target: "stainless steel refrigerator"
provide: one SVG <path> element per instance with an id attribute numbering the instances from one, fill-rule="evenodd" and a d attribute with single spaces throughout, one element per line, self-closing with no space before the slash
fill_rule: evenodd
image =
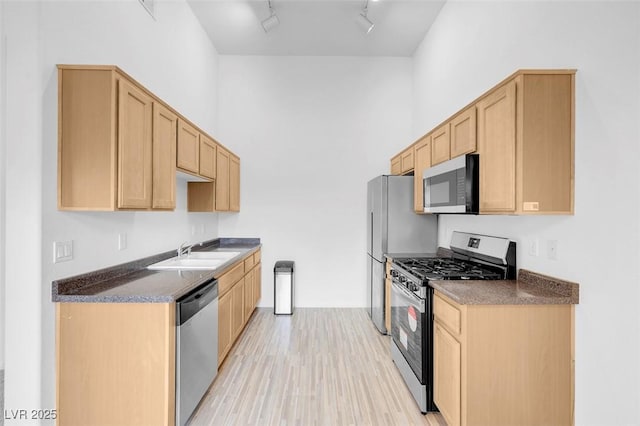
<path id="1" fill-rule="evenodd" d="M 386 334 L 387 330 L 385 324 L 385 262 L 384 253 L 434 253 L 437 249 L 437 215 L 418 215 L 413 211 L 414 183 L 414 176 L 395 176 L 381 175 L 368 182 L 367 189 L 367 203 L 368 207 L 367 218 L 367 268 L 368 282 L 367 286 L 368 312 L 373 322 L 381 333 Z"/>

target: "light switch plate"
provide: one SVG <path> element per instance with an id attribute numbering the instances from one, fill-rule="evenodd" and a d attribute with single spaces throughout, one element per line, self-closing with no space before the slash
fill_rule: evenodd
<path id="1" fill-rule="evenodd" d="M 553 260 L 557 260 L 558 256 L 558 241 L 556 240 L 548 240 L 547 243 L 547 255 L 548 259 Z"/>
<path id="2" fill-rule="evenodd" d="M 127 234 L 125 233 L 121 233 L 119 234 L 118 235 L 118 250 L 123 250 L 127 248 Z"/>
<path id="3" fill-rule="evenodd" d="M 58 241 L 54 242 L 53 247 L 53 263 L 58 263 L 73 260 L 73 240 L 69 241 Z"/>
<path id="4" fill-rule="evenodd" d="M 537 238 L 534 238 L 529 241 L 529 255 L 532 256 L 537 257 L 539 254 L 539 242 Z"/>

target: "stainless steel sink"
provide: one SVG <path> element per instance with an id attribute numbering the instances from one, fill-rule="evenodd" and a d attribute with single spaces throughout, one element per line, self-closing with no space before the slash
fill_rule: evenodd
<path id="1" fill-rule="evenodd" d="M 182 270 L 186 269 L 197 270 L 212 270 L 225 263 L 229 260 L 241 253 L 242 252 L 228 251 L 212 251 L 210 252 L 193 252 L 188 255 L 189 256 L 175 257 L 147 266 L 148 269 L 157 270 Z"/>

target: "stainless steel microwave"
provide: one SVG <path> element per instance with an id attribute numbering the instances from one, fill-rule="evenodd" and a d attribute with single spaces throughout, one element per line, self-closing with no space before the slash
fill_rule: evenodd
<path id="1" fill-rule="evenodd" d="M 466 154 L 428 168 L 423 171 L 424 213 L 457 213 L 478 214 L 479 204 L 479 154 Z"/>

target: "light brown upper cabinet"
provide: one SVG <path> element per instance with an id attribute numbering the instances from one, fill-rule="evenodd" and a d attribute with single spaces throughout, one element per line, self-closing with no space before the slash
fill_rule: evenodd
<path id="1" fill-rule="evenodd" d="M 153 200 L 152 207 L 159 209 L 175 209 L 176 164 L 176 155 L 177 115 L 175 114 L 158 102 L 153 102 Z"/>
<path id="2" fill-rule="evenodd" d="M 530 71 L 521 73 L 490 92 L 477 103 L 478 119 L 478 152 L 480 156 L 480 213 L 538 214 L 574 214 L 574 85 L 575 71 L 570 70 L 565 72 Z"/>
<path id="3" fill-rule="evenodd" d="M 401 155 L 402 174 L 406 174 L 414 170 L 414 151 L 412 146 L 404 151 Z"/>
<path id="4" fill-rule="evenodd" d="M 120 79 L 118 83 L 119 89 L 118 118 L 118 208 L 147 208 L 151 206 L 152 192 L 152 99 L 142 91 L 126 80 Z"/>
<path id="5" fill-rule="evenodd" d="M 393 175 L 401 175 L 402 173 L 402 161 L 401 154 L 397 155 L 391 159 L 390 174 Z"/>
<path id="6" fill-rule="evenodd" d="M 199 170 L 199 174 L 212 179 L 216 179 L 216 145 L 213 140 L 201 133 L 200 137 Z"/>
<path id="7" fill-rule="evenodd" d="M 391 159 L 391 175 L 408 175 L 414 171 L 414 151 L 413 146 L 410 146 Z"/>
<path id="8" fill-rule="evenodd" d="M 480 214 L 559 214 L 572 215 L 574 211 L 574 187 L 575 69 L 562 70 L 520 70 L 508 77 L 426 135 L 431 137 L 431 166 L 461 155 L 478 152 L 480 160 Z M 415 175 L 421 176 L 423 166 L 414 145 Z M 392 158 L 392 174 L 401 164 L 401 155 Z M 414 199 L 416 212 L 422 196 L 416 189 Z"/>
<path id="9" fill-rule="evenodd" d="M 216 211 L 228 211 L 230 206 L 229 192 L 230 180 L 229 181 L 230 156 L 229 152 L 220 146 L 217 153 L 217 173 L 215 195 Z"/>
<path id="10" fill-rule="evenodd" d="M 441 163 L 450 159 L 450 141 L 449 124 L 446 124 L 431 132 L 431 141 L 432 150 L 431 165 L 435 165 Z"/>
<path id="11" fill-rule="evenodd" d="M 476 107 L 474 105 L 461 112 L 452 119 L 450 123 L 450 157 L 454 158 L 461 155 L 474 152 L 476 151 Z"/>
<path id="12" fill-rule="evenodd" d="M 177 167 L 182 170 L 198 174 L 200 166 L 200 134 L 195 128 L 185 121 L 179 118 L 178 123 L 177 156 Z"/>
<path id="13" fill-rule="evenodd" d="M 59 91 L 58 192 L 58 209 L 63 210 L 101 210 L 171 208 L 165 197 L 173 193 L 172 183 L 162 177 L 172 173 L 175 162 L 175 152 L 166 147 L 168 135 L 161 131 L 162 125 L 157 128 L 153 128 L 154 100 L 151 94 L 114 66 L 73 66 L 59 65 L 58 69 Z M 157 134 L 157 144 L 154 138 Z"/>
<path id="14" fill-rule="evenodd" d="M 197 190 L 188 192 L 188 211 L 216 211 L 217 142 L 117 67 L 110 65 L 58 65 L 58 209 L 99 211 L 163 209 L 175 209 L 176 169 L 194 176 L 194 180 L 199 180 Z M 239 158 L 224 148 L 226 167 L 221 179 L 226 189 L 226 210 L 239 211 Z M 234 158 L 234 164 L 229 164 L 230 156 Z"/>
<path id="15" fill-rule="evenodd" d="M 477 104 L 478 112 L 478 152 L 480 156 L 480 212 L 515 212 L 515 191 L 516 181 L 515 170 L 516 164 L 515 157 L 516 143 L 515 139 L 516 131 L 516 85 L 513 81 L 496 90 Z"/>
<path id="16" fill-rule="evenodd" d="M 229 210 L 236 212 L 240 211 L 240 158 L 232 154 L 231 153 L 229 161 Z"/>
<path id="17" fill-rule="evenodd" d="M 195 127 L 184 120 L 179 119 L 178 124 L 177 155 L 177 167 L 181 170 L 193 175 L 209 179 L 216 179 L 216 158 L 217 144 L 213 139 L 196 129 Z"/>
<path id="18" fill-rule="evenodd" d="M 215 182 L 188 182 L 188 211 L 195 212 L 223 212 L 227 211 L 238 212 L 240 209 L 240 158 L 231 153 L 220 145 L 216 145 L 216 175 Z"/>
<path id="19" fill-rule="evenodd" d="M 414 209 L 416 213 L 424 213 L 423 178 L 423 171 L 431 166 L 431 136 L 427 135 L 418 141 L 414 146 L 415 171 L 414 174 Z"/>

